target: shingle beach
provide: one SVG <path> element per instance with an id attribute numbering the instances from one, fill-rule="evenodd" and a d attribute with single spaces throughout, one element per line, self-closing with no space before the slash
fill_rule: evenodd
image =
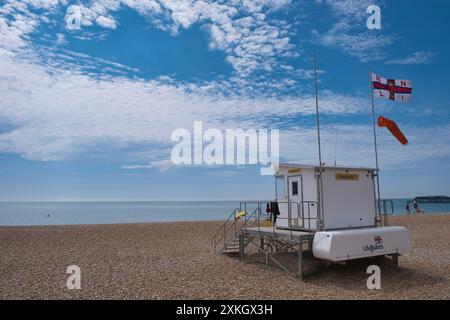
<path id="1" fill-rule="evenodd" d="M 310 276 L 303 282 L 275 267 L 271 267 L 266 271 L 265 266 L 252 256 L 242 263 L 235 258 L 215 254 L 211 246 L 211 236 L 220 222 L 180 222 L 136 224 L 14 227 L 0 227 L 0 299 L 7 299 L 450 299 L 450 215 L 422 215 L 390 218 L 390 225 L 402 225 L 409 229 L 413 249 L 400 258 L 400 266 L 396 267 L 387 261 L 381 264 L 381 290 L 368 290 L 366 268 L 372 262 L 366 261 L 344 265 L 333 265 Z M 66 285 L 69 275 L 65 272 L 69 265 L 78 265 L 81 270 L 81 290 L 69 290 Z"/>

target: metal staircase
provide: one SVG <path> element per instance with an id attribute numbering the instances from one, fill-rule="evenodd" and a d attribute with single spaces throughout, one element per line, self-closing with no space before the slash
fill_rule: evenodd
<path id="1" fill-rule="evenodd" d="M 251 246 L 257 250 L 257 254 L 263 255 L 267 272 L 270 264 L 279 268 L 288 274 L 295 275 L 301 279 L 304 277 L 304 260 L 303 255 L 304 251 L 311 251 L 314 234 L 312 230 L 310 220 L 314 220 L 318 217 L 311 217 L 310 210 L 304 208 L 303 204 L 311 205 L 312 201 L 306 201 L 300 205 L 296 202 L 276 202 L 294 206 L 294 219 L 291 215 L 291 210 L 288 211 L 288 217 L 279 217 L 276 219 L 286 219 L 290 226 L 294 220 L 301 220 L 301 225 L 311 229 L 298 230 L 278 228 L 270 221 L 273 214 L 266 211 L 266 204 L 271 201 L 246 201 L 240 203 L 240 208 L 235 209 L 224 223 L 217 228 L 212 238 L 212 245 L 216 253 L 227 255 L 238 255 L 240 260 L 244 260 L 246 247 Z M 297 272 L 290 271 L 288 267 L 278 260 L 277 255 L 280 252 L 297 252 L 297 261 L 298 267 Z M 318 203 L 314 202 L 314 207 Z"/>
<path id="2" fill-rule="evenodd" d="M 236 218 L 236 214 L 241 210 L 238 208 L 235 209 L 224 223 L 216 230 L 212 239 L 212 245 L 214 249 L 217 253 L 223 254 L 227 254 L 231 255 L 239 253 L 239 236 L 242 228 L 252 227 L 258 224 L 258 219 L 261 215 L 261 208 L 257 207 L 252 213 L 248 214 L 247 213 L 239 219 Z M 244 239 L 244 246 L 247 246 L 251 241 L 248 239 Z"/>
<path id="3" fill-rule="evenodd" d="M 239 252 L 239 237 L 236 237 L 236 238 L 232 240 L 227 244 L 225 249 L 220 253 L 224 254 L 238 254 Z M 246 247 L 251 241 L 249 238 L 244 238 L 244 246 Z"/>

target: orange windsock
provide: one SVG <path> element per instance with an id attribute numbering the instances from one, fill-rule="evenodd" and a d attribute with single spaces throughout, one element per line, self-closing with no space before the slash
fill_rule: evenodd
<path id="1" fill-rule="evenodd" d="M 378 126 L 381 127 L 387 127 L 390 132 L 396 137 L 398 141 L 404 145 L 408 145 L 408 141 L 407 139 L 398 127 L 396 123 L 393 121 L 387 118 L 380 116 L 379 115 L 378 122 Z"/>

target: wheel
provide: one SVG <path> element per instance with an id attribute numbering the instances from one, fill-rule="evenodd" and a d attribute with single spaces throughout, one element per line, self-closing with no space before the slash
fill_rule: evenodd
<path id="1" fill-rule="evenodd" d="M 276 251 L 276 247 L 270 242 L 266 242 L 263 247 L 264 251 L 270 254 Z"/>

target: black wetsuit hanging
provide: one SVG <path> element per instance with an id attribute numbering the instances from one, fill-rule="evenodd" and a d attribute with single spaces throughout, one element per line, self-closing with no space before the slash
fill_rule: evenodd
<path id="1" fill-rule="evenodd" d="M 270 204 L 272 215 L 273 213 L 273 222 L 274 226 L 276 224 L 277 216 L 280 215 L 279 206 L 278 208 L 278 203 L 276 202 L 271 202 Z"/>

